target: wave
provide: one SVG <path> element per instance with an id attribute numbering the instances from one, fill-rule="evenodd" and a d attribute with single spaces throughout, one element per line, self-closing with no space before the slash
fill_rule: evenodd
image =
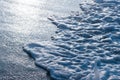
<path id="1" fill-rule="evenodd" d="M 52 16 L 48 18 L 53 24 L 57 26 L 56 36 L 51 37 L 52 41 L 44 41 L 37 43 L 32 43 L 28 44 L 23 48 L 25 52 L 26 52 L 34 58 L 35 60 L 36 65 L 37 65 L 45 69 L 49 72 L 51 77 L 56 80 L 120 80 L 120 2 L 116 1 L 105 1 L 103 2 L 91 4 L 86 3 L 80 4 L 80 8 L 82 12 L 83 13 L 76 12 L 73 14 L 66 17 L 62 17 Z M 95 0 L 98 1 L 103 1 L 101 0 Z"/>

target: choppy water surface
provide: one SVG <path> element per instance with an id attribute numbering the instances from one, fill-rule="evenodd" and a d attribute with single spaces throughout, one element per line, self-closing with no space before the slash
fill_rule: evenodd
<path id="1" fill-rule="evenodd" d="M 114 1 L 108 1 L 106 2 L 101 3 L 97 3 L 87 4 L 89 3 L 80 4 L 80 7 L 82 11 L 82 13 L 78 13 L 78 12 L 72 14 L 72 15 L 65 17 L 59 17 L 55 16 L 49 17 L 53 24 L 57 26 L 56 36 L 51 37 L 52 41 L 44 41 L 37 43 L 33 43 L 27 44 L 24 48 L 25 51 L 29 54 L 35 59 L 35 63 L 39 66 L 42 67 L 50 72 L 51 77 L 57 80 L 120 80 L 120 2 Z"/>
<path id="2" fill-rule="evenodd" d="M 46 40 L 50 40 L 51 35 L 54 35 L 54 31 L 56 30 L 56 27 L 52 24 L 50 22 L 47 18 L 49 16 L 54 14 L 57 15 L 63 16 L 68 15 L 69 12 L 74 9 L 77 10 L 79 9 L 77 1 L 78 2 L 80 2 L 80 0 L 61 0 L 63 1 L 57 0 L 0 0 L 0 80 L 44 80 L 50 80 L 45 76 L 46 72 L 44 70 L 36 68 L 34 64 L 32 63 L 32 59 L 29 58 L 28 55 L 23 52 L 22 47 L 25 44 L 33 42 L 37 42 Z M 74 4 L 72 3 L 75 2 Z"/>

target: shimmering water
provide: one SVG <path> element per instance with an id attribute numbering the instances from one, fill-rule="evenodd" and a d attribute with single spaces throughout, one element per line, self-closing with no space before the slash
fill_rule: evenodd
<path id="1" fill-rule="evenodd" d="M 44 79 L 46 80 L 45 75 L 46 74 L 45 71 L 37 69 L 32 63 L 32 59 L 29 59 L 27 55 L 23 52 L 22 48 L 24 44 L 30 43 L 33 42 L 37 42 L 46 40 L 50 40 L 50 38 L 53 34 L 54 36 L 54 30 L 55 32 L 56 28 L 52 23 L 51 25 L 50 21 L 46 18 L 54 14 L 57 15 L 63 16 L 67 15 L 73 10 L 78 10 L 79 8 L 78 2 L 81 2 L 78 0 L 64 0 L 60 1 L 56 0 L 0 0 L 0 80 L 8 80 L 12 79 L 17 80 L 37 80 Z M 34 73 L 35 76 L 31 77 L 31 73 L 32 74 Z M 27 76 L 29 78 L 23 78 Z M 74 5 L 73 3 L 74 1 Z"/>

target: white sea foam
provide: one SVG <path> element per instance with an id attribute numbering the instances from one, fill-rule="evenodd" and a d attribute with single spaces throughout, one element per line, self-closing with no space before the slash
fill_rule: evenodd
<path id="1" fill-rule="evenodd" d="M 113 1 L 106 2 L 108 1 L 102 3 L 86 4 L 88 3 L 80 4 L 80 8 L 84 12 L 79 14 L 77 12 L 76 14 L 65 17 L 57 18 L 59 17 L 53 16 L 49 17 L 49 18 L 52 22 L 54 24 L 59 28 L 56 32 L 56 36 L 52 37 L 51 36 L 52 41 L 44 41 L 37 43 L 31 43 L 24 46 L 24 51 L 25 51 L 32 56 L 35 60 L 36 65 L 37 65 L 44 68 L 45 69 L 50 73 L 51 77 L 57 80 L 120 80 L 120 2 Z"/>

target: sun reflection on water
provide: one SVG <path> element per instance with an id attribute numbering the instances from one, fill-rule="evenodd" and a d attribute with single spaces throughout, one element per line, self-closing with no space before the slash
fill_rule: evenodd
<path id="1" fill-rule="evenodd" d="M 9 16 L 9 20 L 10 18 L 13 24 L 12 23 L 11 27 L 13 30 L 14 31 L 22 33 L 24 33 L 28 34 L 32 32 L 35 28 L 35 27 L 39 26 L 39 17 L 40 17 L 39 15 L 41 11 L 39 8 L 39 3 L 42 4 L 44 4 L 44 2 L 41 3 L 37 0 L 15 0 L 10 6 L 10 7 L 9 11 L 16 16 Z"/>

